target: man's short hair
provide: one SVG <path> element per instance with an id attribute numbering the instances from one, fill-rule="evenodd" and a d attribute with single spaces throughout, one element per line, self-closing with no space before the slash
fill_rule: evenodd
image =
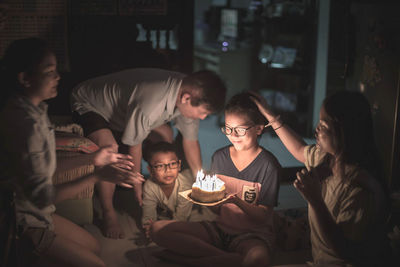
<path id="1" fill-rule="evenodd" d="M 149 144 L 146 148 L 143 154 L 143 158 L 149 165 L 152 158 L 156 153 L 163 152 L 163 153 L 172 152 L 176 154 L 174 155 L 177 155 L 177 151 L 176 146 L 170 143 L 164 141 L 160 141 L 160 142 Z"/>
<path id="2" fill-rule="evenodd" d="M 191 105 L 196 107 L 200 105 L 204 104 L 209 111 L 213 112 L 217 112 L 223 109 L 225 101 L 226 91 L 227 90 L 225 84 L 217 74 L 211 71 L 204 70 L 190 74 L 183 79 L 183 93 L 188 93 L 191 97 Z"/>

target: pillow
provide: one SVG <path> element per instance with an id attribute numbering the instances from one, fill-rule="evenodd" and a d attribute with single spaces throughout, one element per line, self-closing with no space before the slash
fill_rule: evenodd
<path id="1" fill-rule="evenodd" d="M 72 151 L 75 152 L 91 153 L 98 150 L 99 147 L 97 145 L 87 138 L 72 133 L 62 132 L 57 132 L 57 130 L 55 134 L 56 140 L 56 150 Z"/>
<path id="2" fill-rule="evenodd" d="M 50 122 L 51 122 L 55 130 L 56 131 L 72 133 L 77 134 L 81 136 L 84 136 L 82 126 L 73 122 L 72 117 L 70 116 L 49 115 Z"/>

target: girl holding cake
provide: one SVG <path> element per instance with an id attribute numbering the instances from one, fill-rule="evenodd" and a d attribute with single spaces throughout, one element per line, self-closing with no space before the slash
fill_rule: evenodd
<path id="1" fill-rule="evenodd" d="M 341 91 L 325 99 L 320 110 L 320 119 L 315 132 L 316 145 L 307 145 L 296 133 L 271 111 L 265 100 L 261 102 L 257 98 L 253 99 L 261 111 L 283 143 L 296 159 L 305 164 L 306 168 L 297 174 L 297 178 L 294 182 L 295 188 L 301 193 L 308 203 L 309 222 L 311 231 L 311 241 L 314 266 L 389 266 L 383 262 L 389 257 L 384 257 L 379 253 L 385 249 L 383 227 L 386 217 L 386 204 L 381 179 L 380 166 L 374 139 L 370 104 L 361 93 L 350 91 Z"/>
<path id="2" fill-rule="evenodd" d="M 272 217 L 273 207 L 277 205 L 280 164 L 274 156 L 258 144 L 258 138 L 262 133 L 265 127 L 265 119 L 250 98 L 250 94 L 243 93 L 233 97 L 227 105 L 225 111 L 225 125 L 222 130 L 232 144 L 215 152 L 212 158 L 212 171 L 224 181 L 228 193 L 236 193 L 212 209 L 219 215 L 215 221 L 190 222 L 162 221 L 154 223 L 150 232 L 153 241 L 168 249 L 159 256 L 187 265 L 198 266 L 268 266 L 271 262 L 274 244 L 274 237 L 272 227 Z"/>

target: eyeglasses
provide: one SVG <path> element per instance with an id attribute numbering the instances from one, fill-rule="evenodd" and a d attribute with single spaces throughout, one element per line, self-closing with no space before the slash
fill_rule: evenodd
<path id="1" fill-rule="evenodd" d="M 226 135 L 231 135 L 233 131 L 234 131 L 237 136 L 244 136 L 249 129 L 253 127 L 254 127 L 254 125 L 246 128 L 242 127 L 231 127 L 227 126 L 221 127 L 221 131 Z"/>
<path id="2" fill-rule="evenodd" d="M 180 161 L 174 161 L 167 164 L 158 164 L 151 166 L 154 170 L 159 172 L 164 171 L 164 173 L 167 169 L 167 166 L 170 169 L 175 169 L 179 168 L 180 164 Z"/>

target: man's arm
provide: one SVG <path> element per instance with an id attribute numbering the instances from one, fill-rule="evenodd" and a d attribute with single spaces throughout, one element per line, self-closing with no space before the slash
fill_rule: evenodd
<path id="1" fill-rule="evenodd" d="M 129 155 L 134 159 L 132 160 L 134 164 L 133 169 L 134 172 L 141 172 L 142 151 L 142 143 L 140 143 L 138 144 L 133 146 L 129 146 L 129 147 L 128 151 Z"/>
<path id="2" fill-rule="evenodd" d="M 142 151 L 142 142 L 138 144 L 133 146 L 129 146 L 128 153 L 132 156 L 134 165 L 133 168 L 133 172 L 141 172 Z M 142 206 L 143 202 L 142 197 L 142 186 L 143 180 L 137 180 L 134 184 L 135 196 L 140 206 Z"/>
<path id="3" fill-rule="evenodd" d="M 198 140 L 188 140 L 184 138 L 183 139 L 183 148 L 185 156 L 190 168 L 195 178 L 198 170 L 202 169 L 202 163 L 200 147 Z"/>

